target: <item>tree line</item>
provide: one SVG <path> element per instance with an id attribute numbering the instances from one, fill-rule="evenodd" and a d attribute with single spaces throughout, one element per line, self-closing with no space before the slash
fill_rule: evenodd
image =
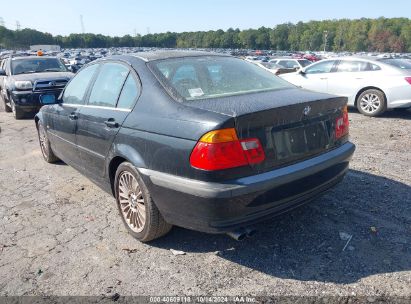
<path id="1" fill-rule="evenodd" d="M 345 51 L 355 52 L 364 51 L 389 52 L 411 52 L 411 19 L 405 18 L 382 18 L 372 19 L 365 18 L 353 20 L 348 19 L 315 21 L 279 24 L 273 28 L 261 27 L 257 29 L 240 30 L 231 28 L 226 30 L 187 32 L 178 33 L 172 32 L 154 34 L 114 37 L 91 33 L 81 34 L 71 34 L 67 36 L 55 36 L 32 29 L 12 30 L 0 26 L 0 48 L 11 49 L 25 49 L 34 44 L 57 44 L 64 48 L 94 48 L 117 47 L 157 47 L 176 48 L 216 48 L 278 50 L 291 51 L 316 51 L 323 50 L 340 52 Z"/>

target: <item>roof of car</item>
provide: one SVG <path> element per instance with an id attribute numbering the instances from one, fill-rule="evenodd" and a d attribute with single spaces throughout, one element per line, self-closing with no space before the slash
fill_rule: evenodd
<path id="1" fill-rule="evenodd" d="M 141 59 L 148 62 L 151 61 L 164 59 L 175 58 L 187 57 L 210 56 L 220 56 L 229 57 L 230 55 L 211 52 L 203 51 L 193 51 L 173 50 L 168 50 L 164 51 L 160 51 L 138 52 L 130 55 Z"/>

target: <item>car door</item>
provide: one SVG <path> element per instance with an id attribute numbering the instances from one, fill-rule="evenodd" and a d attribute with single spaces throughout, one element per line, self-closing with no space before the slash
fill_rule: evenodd
<path id="1" fill-rule="evenodd" d="M 357 60 L 348 60 L 341 60 L 338 64 L 336 68 L 336 72 L 329 75 L 328 82 L 328 92 L 332 94 L 349 97 L 357 93 L 359 88 L 362 88 L 369 77 L 367 75 L 371 69 L 367 61 Z"/>
<path id="2" fill-rule="evenodd" d="M 328 92 L 328 79 L 335 71 L 336 60 L 325 60 L 311 65 L 305 69 L 304 73 L 299 74 L 303 77 L 303 82 L 302 87 L 311 90 L 321 92 Z"/>
<path id="3" fill-rule="evenodd" d="M 328 79 L 329 75 L 333 73 L 335 69 L 336 60 L 324 60 L 309 66 L 301 72 L 285 74 L 281 75 L 281 77 L 290 82 L 305 89 L 320 92 L 327 92 L 328 88 Z"/>
<path id="4" fill-rule="evenodd" d="M 127 65 L 119 62 L 105 62 L 101 67 L 89 95 L 87 104 L 81 109 L 78 120 L 77 135 L 77 142 L 84 169 L 91 175 L 97 178 L 102 178 L 105 173 L 105 159 L 109 151 L 113 141 L 127 115 L 129 114 L 140 90 L 138 79 L 135 72 L 131 71 Z"/>
<path id="5" fill-rule="evenodd" d="M 87 91 L 98 68 L 99 64 L 94 64 L 83 69 L 72 79 L 66 87 L 62 95 L 60 103 L 52 106 L 48 109 L 49 116 L 46 127 L 48 132 L 51 144 L 53 149 L 62 160 L 74 166 L 81 166 L 81 162 L 76 144 L 76 133 L 78 117 L 80 108 L 85 104 L 85 99 Z"/>

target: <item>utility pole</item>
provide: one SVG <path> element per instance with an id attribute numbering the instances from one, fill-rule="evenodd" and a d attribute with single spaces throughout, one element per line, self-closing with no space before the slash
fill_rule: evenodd
<path id="1" fill-rule="evenodd" d="M 85 34 L 85 28 L 83 19 L 83 15 L 80 15 L 80 21 L 82 33 Z"/>
<path id="2" fill-rule="evenodd" d="M 324 54 L 326 51 L 326 49 L 328 37 L 328 31 L 326 30 L 323 32 L 324 36 Z"/>
<path id="3" fill-rule="evenodd" d="M 21 29 L 21 25 L 19 21 L 16 21 L 16 31 L 20 31 Z"/>

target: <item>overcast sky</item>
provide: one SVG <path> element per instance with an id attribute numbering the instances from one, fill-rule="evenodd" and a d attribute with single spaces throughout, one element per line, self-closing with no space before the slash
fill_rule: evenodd
<path id="1" fill-rule="evenodd" d="M 155 1 L 143 0 L 87 0 L 56 1 L 52 0 L 1 0 L 0 5 L 0 17 L 5 21 L 5 26 L 11 29 L 16 29 L 16 20 L 20 23 L 22 28 L 31 28 L 56 34 L 81 33 L 80 15 L 83 15 L 84 24 L 86 32 L 99 33 L 109 35 L 141 34 L 171 31 L 179 32 L 188 31 L 227 29 L 231 27 L 240 29 L 257 28 L 261 26 L 272 27 L 279 23 L 329 19 L 371 17 L 369 18 L 386 17 L 406 17 L 411 18 L 411 0 L 372 1 L 350 0 L 303 0 L 280 1 L 206 0 L 199 1 L 193 0 L 159 0 Z"/>

